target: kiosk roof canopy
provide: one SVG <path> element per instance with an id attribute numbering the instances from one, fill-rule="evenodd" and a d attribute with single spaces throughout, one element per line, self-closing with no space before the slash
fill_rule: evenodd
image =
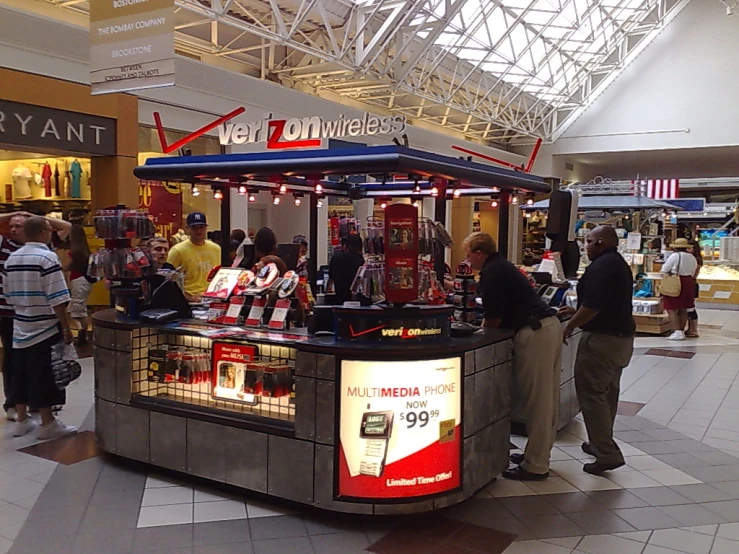
<path id="1" fill-rule="evenodd" d="M 494 187 L 544 193 L 550 192 L 551 188 L 542 178 L 485 164 L 398 146 L 358 146 L 358 147 L 315 150 L 268 152 L 162 158 L 149 158 L 144 165 L 136 168 L 134 173 L 139 179 L 179 182 L 190 182 L 213 179 L 228 179 L 235 185 L 240 180 L 266 181 L 278 177 L 293 177 L 320 178 L 331 175 L 409 174 L 458 181 L 466 186 L 485 187 Z"/>

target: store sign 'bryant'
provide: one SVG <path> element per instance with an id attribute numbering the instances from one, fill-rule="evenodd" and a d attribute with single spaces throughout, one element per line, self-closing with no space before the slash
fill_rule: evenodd
<path id="1" fill-rule="evenodd" d="M 340 443 L 337 456 L 339 472 L 336 495 L 340 499 L 405 499 L 445 493 L 461 487 L 461 358 L 394 362 L 358 361 L 344 360 L 341 364 L 340 427 Z"/>
<path id="2" fill-rule="evenodd" d="M 116 121 L 112 119 L 8 101 L 0 100 L 0 143 L 97 155 L 116 155 Z"/>
<path id="3" fill-rule="evenodd" d="M 218 131 L 220 144 L 225 146 L 232 145 L 266 143 L 267 149 L 280 149 L 320 147 L 323 139 L 347 137 L 370 136 L 381 134 L 396 134 L 404 132 L 406 125 L 405 116 L 393 116 L 379 117 L 368 113 L 360 118 L 346 118 L 342 116 L 333 120 L 327 120 L 318 116 L 284 119 L 266 119 L 261 121 L 245 123 L 233 122 L 220 125 Z"/>

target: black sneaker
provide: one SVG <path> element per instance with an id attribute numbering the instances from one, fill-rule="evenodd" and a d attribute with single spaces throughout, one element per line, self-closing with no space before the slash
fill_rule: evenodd
<path id="1" fill-rule="evenodd" d="M 525 481 L 541 481 L 547 479 L 549 476 L 549 472 L 542 474 L 538 474 L 532 473 L 520 466 L 514 468 L 505 470 L 502 475 L 505 478 L 510 480 Z"/>
<path id="2" fill-rule="evenodd" d="M 625 465 L 625 462 L 609 463 L 594 462 L 583 465 L 583 471 L 590 474 L 595 475 L 601 475 L 606 472 L 612 470 L 617 469 Z"/>

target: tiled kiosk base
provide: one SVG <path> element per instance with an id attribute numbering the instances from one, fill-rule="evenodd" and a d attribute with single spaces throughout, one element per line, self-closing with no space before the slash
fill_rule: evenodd
<path id="1" fill-rule="evenodd" d="M 177 410 L 142 405 L 132 398 L 133 373 L 144 369 L 148 345 L 159 331 L 117 323 L 110 317 L 97 317 L 93 321 L 94 337 L 96 435 L 104 451 L 121 457 L 243 489 L 336 512 L 385 515 L 419 513 L 450 506 L 468 499 L 495 479 L 508 465 L 512 376 L 511 371 L 511 339 L 500 332 L 474 344 L 481 347 L 459 353 L 462 363 L 463 461 L 461 490 L 429 499 L 397 504 L 376 504 L 338 501 L 334 496 L 335 450 L 338 446 L 337 427 L 337 377 L 339 357 L 351 355 L 339 350 L 336 355 L 323 354 L 309 345 L 298 344 L 295 362 L 296 395 L 294 425 L 271 429 L 251 419 L 223 418 L 192 410 L 185 403 Z"/>

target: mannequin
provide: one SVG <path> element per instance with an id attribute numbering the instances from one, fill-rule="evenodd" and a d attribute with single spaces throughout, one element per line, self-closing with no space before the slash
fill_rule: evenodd
<path id="1" fill-rule="evenodd" d="M 75 158 L 71 164 L 69 171 L 71 178 L 71 191 L 70 198 L 81 198 L 81 184 L 82 168 L 78 160 Z"/>
<path id="2" fill-rule="evenodd" d="M 14 196 L 16 200 L 28 199 L 32 197 L 32 194 L 30 186 L 30 182 L 33 177 L 32 173 L 25 165 L 21 164 L 12 171 L 12 175 L 14 188 Z"/>
<path id="3" fill-rule="evenodd" d="M 52 172 L 50 164 L 49 165 L 48 161 L 44 163 L 41 174 L 42 179 L 43 179 L 45 195 L 47 198 L 52 196 L 51 182 Z"/>
<path id="4" fill-rule="evenodd" d="M 55 162 L 54 172 L 53 177 L 54 175 L 54 179 L 55 193 L 57 197 L 61 196 L 60 185 L 60 177 L 59 166 L 58 162 Z"/>

